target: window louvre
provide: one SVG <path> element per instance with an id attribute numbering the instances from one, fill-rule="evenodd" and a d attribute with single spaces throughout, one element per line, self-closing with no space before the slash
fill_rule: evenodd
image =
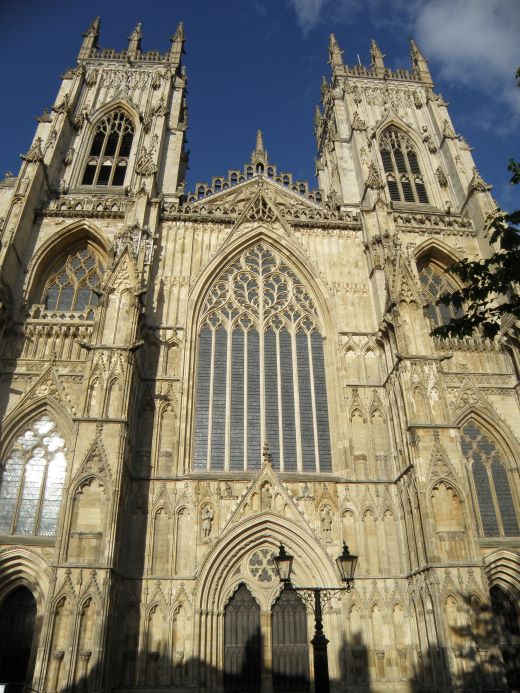
<path id="1" fill-rule="evenodd" d="M 117 110 L 104 117 L 97 126 L 82 180 L 82 185 L 123 186 L 134 133 L 134 127 L 127 115 L 122 110 Z"/>
<path id="2" fill-rule="evenodd" d="M 387 183 L 391 200 L 396 202 L 401 201 L 428 204 L 428 199 L 417 157 L 410 140 L 405 133 L 394 127 L 390 127 L 382 134 L 380 142 L 380 152 L 385 173 L 387 174 Z"/>

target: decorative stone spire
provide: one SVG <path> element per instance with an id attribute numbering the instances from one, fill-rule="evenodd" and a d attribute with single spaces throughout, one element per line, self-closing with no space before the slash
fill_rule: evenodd
<path id="1" fill-rule="evenodd" d="M 269 446 L 267 442 L 265 442 L 263 446 L 262 457 L 263 461 L 263 465 L 268 465 L 272 466 L 272 457 Z"/>
<path id="2" fill-rule="evenodd" d="M 260 129 L 257 131 L 256 142 L 256 146 L 255 150 L 251 153 L 251 163 L 255 166 L 259 164 L 266 165 L 268 162 L 268 155 L 264 147 L 263 140 L 263 135 Z"/>
<path id="3" fill-rule="evenodd" d="M 374 71 L 377 77 L 384 77 L 385 73 L 384 56 L 382 52 L 373 38 L 371 44 L 370 52 L 371 56 L 371 67 Z"/>
<path id="4" fill-rule="evenodd" d="M 433 84 L 433 82 L 428 68 L 427 61 L 422 54 L 417 46 L 413 40 L 410 41 L 411 51 L 411 58 L 412 66 L 416 73 L 418 78 L 419 79 L 430 84 Z"/>
<path id="5" fill-rule="evenodd" d="M 333 73 L 335 74 L 340 71 L 343 71 L 343 63 L 342 54 L 343 52 L 340 47 L 336 39 L 334 34 L 330 34 L 329 49 L 329 61 L 332 67 Z"/>
<path id="6" fill-rule="evenodd" d="M 98 48 L 98 44 L 100 28 L 100 18 L 98 15 L 94 20 L 83 35 L 83 41 L 79 52 L 78 59 L 84 59 L 90 57 L 93 51 Z"/>
<path id="7" fill-rule="evenodd" d="M 184 43 L 185 39 L 184 26 L 183 22 L 180 22 L 176 30 L 174 35 L 170 39 L 172 45 L 170 51 L 170 60 L 175 63 L 179 64 L 181 60 L 181 57 L 184 52 Z"/>
<path id="8" fill-rule="evenodd" d="M 132 58 L 136 57 L 141 50 L 142 28 L 142 24 L 138 23 L 128 39 L 129 40 L 128 51 L 127 49 L 128 55 Z"/>

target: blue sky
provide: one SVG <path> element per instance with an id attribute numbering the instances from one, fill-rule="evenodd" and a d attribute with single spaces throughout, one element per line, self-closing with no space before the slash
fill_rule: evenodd
<path id="1" fill-rule="evenodd" d="M 101 46 L 122 49 L 137 21 L 143 24 L 143 49 L 167 50 L 178 22 L 184 20 L 187 40 L 185 62 L 189 79 L 188 103 L 190 164 L 188 188 L 245 163 L 254 147 L 256 130 L 260 127 L 272 162 L 313 184 L 315 146 L 312 114 L 319 97 L 321 74 L 329 75 L 327 47 L 329 32 L 334 32 L 343 50 L 345 63 L 369 62 L 370 38 L 375 38 L 386 56 L 385 63 L 393 68 L 409 66 L 409 39 L 414 37 L 429 60 L 436 87 L 448 102 L 455 127 L 475 149 L 474 155 L 482 176 L 494 186 L 494 195 L 506 209 L 519 204 L 518 188 L 510 187 L 506 161 L 513 156 L 520 160 L 520 89 L 515 88 L 514 72 L 520 64 L 520 0 L 235 0 L 178 2 L 93 0 L 87 2 L 76 0 L 20 0 L 0 6 L 0 30 L 3 107 L 0 111 L 0 130 L 3 134 L 0 170 L 19 171 L 19 154 L 27 150 L 34 133 L 36 115 L 52 104 L 59 84 L 59 75 L 75 62 L 82 34 L 95 15 L 101 15 Z"/>

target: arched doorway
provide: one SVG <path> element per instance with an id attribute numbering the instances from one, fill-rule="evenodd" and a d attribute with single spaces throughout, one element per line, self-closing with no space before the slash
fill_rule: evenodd
<path id="1" fill-rule="evenodd" d="M 517 606 L 514 599 L 504 590 L 495 584 L 490 591 L 492 608 L 496 618 L 498 626 L 498 631 L 499 645 L 506 668 L 506 673 L 509 685 L 512 690 L 516 690 L 520 689 L 520 633 L 519 614 Z"/>
<path id="2" fill-rule="evenodd" d="M 224 685 L 226 693 L 233 692 L 255 692 L 261 690 L 261 647 L 260 624 L 260 607 L 245 584 L 241 583 L 225 607 L 224 626 Z"/>
<path id="3" fill-rule="evenodd" d="M 274 604 L 272 611 L 272 644 L 273 690 L 277 692 L 296 691 L 301 692 L 309 690 L 309 639 L 307 627 L 307 615 L 305 606 L 295 590 L 284 589 Z"/>
<path id="4" fill-rule="evenodd" d="M 36 602 L 31 592 L 26 587 L 18 587 L 9 594 L 0 608 L 0 683 L 25 683 L 31 678 L 31 653 L 34 636 L 36 617 Z M 9 686 L 9 693 L 13 693 L 18 690 L 22 691 L 22 687 Z"/>

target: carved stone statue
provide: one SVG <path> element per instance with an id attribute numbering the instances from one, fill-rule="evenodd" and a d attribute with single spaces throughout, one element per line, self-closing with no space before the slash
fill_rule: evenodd
<path id="1" fill-rule="evenodd" d="M 209 539 L 211 535 L 214 516 L 214 512 L 211 506 L 208 504 L 202 508 L 201 513 L 201 530 L 203 539 Z"/>
<path id="2" fill-rule="evenodd" d="M 330 506 L 327 505 L 322 508 L 321 513 L 321 528 L 323 533 L 325 537 L 330 538 L 332 525 L 332 514 Z"/>

